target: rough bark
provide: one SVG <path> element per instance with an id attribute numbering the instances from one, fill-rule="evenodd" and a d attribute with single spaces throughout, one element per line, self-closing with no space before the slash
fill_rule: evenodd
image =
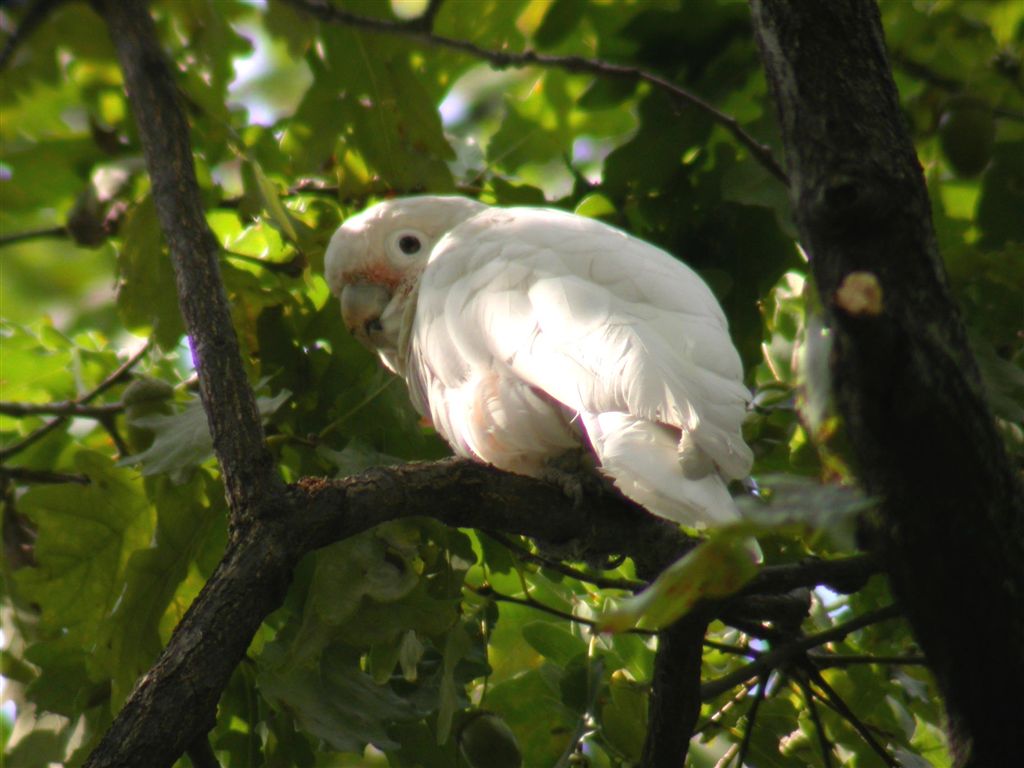
<path id="1" fill-rule="evenodd" d="M 290 514 L 254 521 L 230 546 L 219 567 L 185 615 L 155 666 L 143 677 L 88 762 L 87 768 L 122 766 L 154 768 L 170 765 L 211 727 L 219 697 L 262 620 L 281 603 L 295 564 L 305 553 L 369 529 L 388 520 L 425 515 L 450 525 L 537 536 L 551 542 L 582 541 L 594 555 L 620 553 L 632 556 L 644 572 L 656 573 L 694 545 L 675 525 L 649 515 L 612 492 L 591 489 L 581 505 L 574 504 L 558 488 L 538 480 L 516 476 L 467 460 L 447 460 L 372 470 L 344 480 L 308 479 L 288 489 Z M 683 682 L 685 687 L 665 687 L 664 705 L 656 701 L 651 710 L 658 713 L 659 755 L 665 755 L 682 733 L 684 755 L 694 717 L 699 710 L 700 641 L 709 615 L 722 612 L 745 614 L 752 621 L 760 612 L 757 595 L 824 583 L 837 587 L 867 575 L 874 564 L 862 557 L 828 562 L 813 561 L 765 569 L 744 592 L 753 601 L 746 607 L 741 596 L 721 606 L 708 606 L 709 613 L 689 624 L 681 622 L 669 631 L 669 642 L 686 654 L 662 653 L 657 674 L 665 681 Z M 678 765 L 663 758 L 649 766 Z"/>
<path id="2" fill-rule="evenodd" d="M 878 10 L 871 0 L 811 1 L 751 0 L 756 34 L 780 120 L 797 222 L 833 332 L 832 375 L 834 391 L 866 489 L 882 498 L 882 522 L 875 537 L 891 583 L 934 670 L 948 710 L 950 740 L 958 766 L 1000 766 L 1017 753 L 1024 728 L 1024 708 L 1017 705 L 1024 680 L 1024 498 L 984 398 L 980 378 L 939 259 L 924 179 L 902 116 L 887 57 Z"/>
<path id="3" fill-rule="evenodd" d="M 530 535 L 555 543 L 571 539 L 581 540 L 592 554 L 619 553 L 632 556 L 643 573 L 654 574 L 694 545 L 674 525 L 651 517 L 616 494 L 594 489 L 582 505 L 574 505 L 558 490 L 538 481 L 508 475 L 471 462 L 451 461 L 371 471 L 344 481 L 309 480 L 285 490 L 265 447 L 252 392 L 245 375 L 217 265 L 218 247 L 206 224 L 192 162 L 188 126 L 146 8 L 139 0 L 97 0 L 117 49 L 152 182 L 154 199 L 175 269 L 179 301 L 196 358 L 201 391 L 231 507 L 230 544 L 219 567 L 183 619 L 155 666 L 141 679 L 86 766 L 169 766 L 185 751 L 203 752 L 202 740 L 214 721 L 218 699 L 263 619 L 280 604 L 297 561 L 309 551 L 396 518 L 425 514 L 448 524 Z M 699 706 L 701 642 L 708 617 L 715 613 L 757 620 L 773 604 L 758 599 L 759 594 L 864 575 L 874 567 L 866 559 L 824 565 L 806 564 L 768 569 L 741 596 L 666 631 L 658 657 L 647 766 L 677 765 L 685 753 Z"/>
<path id="4" fill-rule="evenodd" d="M 702 611 L 694 611 L 659 634 L 654 667 L 646 737 L 640 764 L 641 768 L 682 768 L 701 708 L 701 676 L 703 653 L 703 643 L 710 617 Z"/>
<path id="5" fill-rule="evenodd" d="M 280 504 L 283 488 L 266 447 L 256 403 L 244 369 L 218 265 L 219 244 L 207 225 L 193 162 L 189 128 L 169 66 L 166 61 L 146 5 L 138 0 L 106 0 L 98 3 L 118 55 L 131 107 L 137 125 L 161 228 L 170 250 L 177 284 L 177 294 L 199 377 L 200 392 L 224 481 L 233 521 L 255 516 Z"/>

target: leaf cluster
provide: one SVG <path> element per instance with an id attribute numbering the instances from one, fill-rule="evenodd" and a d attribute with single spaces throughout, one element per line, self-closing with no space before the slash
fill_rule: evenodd
<path id="1" fill-rule="evenodd" d="M 322 275 L 323 249 L 339 221 L 379 198 L 422 192 L 467 194 L 498 205 L 543 204 L 601 218 L 681 256 L 708 281 L 725 308 L 756 396 L 745 434 L 756 452 L 765 525 L 755 530 L 772 565 L 848 553 L 871 523 L 870 505 L 849 495 L 854 471 L 828 392 L 829 333 L 795 232 L 787 190 L 719 120 L 647 81 L 553 66 L 494 69 L 470 53 L 432 43 L 431 34 L 494 51 L 588 58 L 646 70 L 701 96 L 782 157 L 745 6 L 724 0 L 654 0 L 644 3 L 502 0 L 433 3 L 432 27 L 405 35 L 317 19 L 302 2 L 185 1 L 151 8 L 187 110 L 206 218 L 220 246 L 220 267 L 249 379 L 257 385 L 268 442 L 285 478 L 354 475 L 367 467 L 443 457 L 448 448 L 414 413 L 403 390 L 344 330 Z M 12 710 L 4 709 L 5 765 L 81 764 L 211 574 L 226 543 L 224 493 L 200 402 L 168 257 L 117 62 L 102 20 L 86 3 L 56 3 L 30 36 L 11 47 L 0 87 L 0 243 L 3 247 L 2 438 L 4 674 Z M 301 563 L 283 607 L 265 621 L 222 697 L 210 744 L 223 765 L 349 765 L 439 768 L 461 765 L 460 736 L 482 709 L 508 724 L 527 766 L 583 764 L 610 768 L 638 762 L 646 736 L 656 642 L 650 632 L 597 633 L 592 625 L 636 610 L 634 562 L 565 567 L 541 544 L 421 520 L 395 522 L 315 552 Z M 940 249 L 970 330 L 993 407 L 1017 461 L 1024 461 L 1021 295 L 1024 271 L 1024 89 L 1021 66 L 1024 14 L 1018 2 L 946 2 L 881 4 L 902 101 L 929 184 Z M 885 620 L 766 666 L 704 701 L 689 764 L 824 765 L 947 765 L 936 694 L 904 622 Z M 764 655 L 891 604 L 879 576 L 848 595 L 822 588 L 801 593 L 795 621 L 722 615 L 711 623 L 702 661 L 705 680 L 731 680 Z M 688 607 L 754 575 L 735 571 L 746 530 L 722 533 L 663 590 L 643 598 L 643 614 L 676 617 L 678 585 L 689 587 Z M 411 24 L 428 3 L 345 0 L 337 8 L 391 25 Z M 0 10 L 4 29 L 16 29 L 32 11 L 30 2 Z M 966 104 L 973 114 L 963 137 L 943 130 Z M 982 144 L 982 158 L 966 168 L 955 141 Z M 146 345 L 134 367 L 111 378 L 128 355 Z"/>

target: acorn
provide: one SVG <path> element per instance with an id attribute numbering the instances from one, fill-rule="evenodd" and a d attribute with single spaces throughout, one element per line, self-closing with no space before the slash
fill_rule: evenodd
<path id="1" fill-rule="evenodd" d="M 973 96 L 959 95 L 948 99 L 939 122 L 939 139 L 943 154 L 956 175 L 963 178 L 975 176 L 985 168 L 991 158 L 995 135 L 995 122 L 992 108 L 984 101 Z"/>
<path id="2" fill-rule="evenodd" d="M 125 413 L 128 429 L 129 445 L 136 454 L 151 446 L 153 439 L 153 433 L 150 429 L 135 425 L 135 420 L 146 416 L 171 413 L 172 409 L 169 402 L 174 396 L 174 388 L 169 384 L 161 380 L 145 376 L 138 376 L 126 387 L 122 396 L 122 400 L 126 406 Z"/>
<path id="3" fill-rule="evenodd" d="M 484 711 L 479 711 L 464 722 L 458 734 L 457 741 L 464 760 L 472 768 L 522 768 L 522 755 L 514 734 L 507 724 L 498 715 Z"/>

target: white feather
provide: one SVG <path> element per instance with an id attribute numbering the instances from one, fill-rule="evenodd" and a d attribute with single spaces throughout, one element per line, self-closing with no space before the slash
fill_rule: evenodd
<path id="1" fill-rule="evenodd" d="M 753 457 L 740 432 L 749 396 L 724 314 L 708 287 L 692 270 L 663 251 L 601 222 L 550 209 L 472 207 L 457 198 L 418 198 L 403 217 L 403 200 L 385 202 L 386 214 L 365 212 L 358 221 L 360 255 L 330 256 L 337 273 L 374 266 L 374 256 L 366 242 L 385 242 L 390 230 L 412 226 L 436 237 L 427 262 L 409 266 L 405 278 L 416 286 L 393 301 L 388 312 L 401 312 L 405 324 L 395 343 L 394 367 L 407 379 L 415 403 L 457 452 L 517 473 L 541 474 L 547 461 L 580 444 L 584 434 L 605 472 L 625 494 L 660 516 L 696 526 L 726 522 L 738 516 L 725 482 L 748 474 Z"/>

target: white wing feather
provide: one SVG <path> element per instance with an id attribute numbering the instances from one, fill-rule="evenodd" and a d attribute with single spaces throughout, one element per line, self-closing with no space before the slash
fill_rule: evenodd
<path id="1" fill-rule="evenodd" d="M 742 365 L 729 337 L 726 319 L 709 289 L 693 271 L 659 249 L 599 222 L 550 209 L 487 209 L 453 229 L 434 247 L 420 283 L 406 373 L 419 406 L 429 411 L 439 431 L 464 455 L 475 455 L 502 468 L 534 475 L 542 472 L 545 460 L 578 444 L 582 427 L 605 470 L 626 494 L 658 514 L 690 524 L 725 521 L 737 516 L 722 476 L 739 479 L 749 472 L 753 456 L 739 433 L 749 395 L 742 383 Z"/>

